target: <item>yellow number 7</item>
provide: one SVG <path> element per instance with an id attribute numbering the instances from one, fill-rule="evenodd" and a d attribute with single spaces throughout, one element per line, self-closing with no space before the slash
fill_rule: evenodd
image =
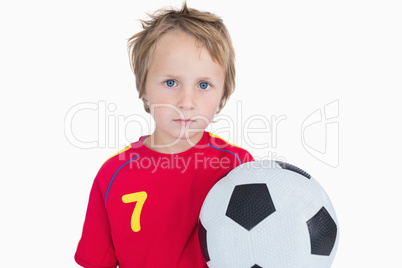
<path id="1" fill-rule="evenodd" d="M 128 203 L 137 202 L 134 208 L 131 219 L 131 227 L 134 232 L 136 232 L 140 231 L 141 227 L 140 226 L 140 215 L 144 204 L 146 199 L 147 199 L 147 193 L 143 191 L 142 192 L 138 192 L 129 194 L 122 196 L 122 200 L 124 203 Z"/>

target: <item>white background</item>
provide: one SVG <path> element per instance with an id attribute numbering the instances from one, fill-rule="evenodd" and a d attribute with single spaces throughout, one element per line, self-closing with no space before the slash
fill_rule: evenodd
<path id="1" fill-rule="evenodd" d="M 400 122 L 401 111 L 398 91 L 402 90 L 402 10 L 400 1 L 214 1 L 188 0 L 189 6 L 221 15 L 231 33 L 237 56 L 237 90 L 222 113 L 233 118 L 236 129 L 221 136 L 247 149 L 257 158 L 281 158 L 306 170 L 322 184 L 330 196 L 337 211 L 340 227 L 340 242 L 333 268 L 356 267 L 401 267 L 402 236 L 400 170 L 401 131 Z M 138 99 L 126 51 L 126 40 L 140 29 L 139 19 L 146 19 L 146 13 L 168 5 L 180 7 L 182 0 L 166 1 L 4 1 L 0 4 L 1 46 L 0 52 L 1 124 L 1 194 L 0 262 L 2 267 L 77 267 L 73 259 L 82 228 L 90 187 L 101 164 L 120 149 L 151 131 L 152 124 Z M 69 126 L 78 140 L 100 142 L 93 148 L 85 149 L 75 144 L 65 134 L 65 120 L 72 108 L 82 103 L 110 105 L 106 113 L 110 121 L 99 119 L 109 132 L 98 130 L 98 110 L 86 110 L 76 114 Z M 255 115 L 270 120 L 274 117 L 285 116 L 277 125 L 276 132 L 255 134 L 251 138 L 255 144 L 270 143 L 267 148 L 257 149 L 240 135 L 245 121 Z M 313 113 L 331 103 L 332 118 L 326 132 L 324 120 L 303 132 L 303 122 Z M 145 128 L 136 121 L 121 126 L 118 134 L 112 123 L 131 115 L 139 115 L 147 120 L 149 127 Z M 256 120 L 248 127 L 263 128 L 265 122 Z M 311 154 L 311 148 L 321 149 L 321 153 Z M 210 128 L 219 132 L 219 124 Z"/>

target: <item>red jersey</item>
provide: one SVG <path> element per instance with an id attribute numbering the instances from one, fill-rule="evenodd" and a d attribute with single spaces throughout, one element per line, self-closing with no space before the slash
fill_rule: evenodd
<path id="1" fill-rule="evenodd" d="M 178 268 L 203 268 L 207 267 L 202 255 L 198 240 L 198 231 L 197 224 L 201 207 L 208 192 L 217 181 L 238 165 L 253 160 L 252 156 L 245 150 L 230 144 L 206 131 L 201 139 L 193 148 L 178 154 L 164 154 L 151 150 L 142 143 L 143 137 L 106 161 L 101 167 L 95 179 L 91 191 L 82 236 L 75 255 L 76 263 L 87 268 L 107 268 L 112 267 L 129 268 L 136 267 L 145 268 L 149 267 Z"/>

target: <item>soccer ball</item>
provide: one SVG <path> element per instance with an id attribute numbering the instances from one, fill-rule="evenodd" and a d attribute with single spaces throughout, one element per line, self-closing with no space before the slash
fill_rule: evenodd
<path id="1" fill-rule="evenodd" d="M 201 209 L 198 228 L 199 237 L 202 253 L 209 267 L 218 268 L 259 268 L 327 268 L 331 266 L 337 248 L 339 232 L 335 211 L 328 196 L 318 182 L 303 170 L 284 162 L 265 160 L 245 163 L 234 169 L 214 185 L 208 194 Z"/>

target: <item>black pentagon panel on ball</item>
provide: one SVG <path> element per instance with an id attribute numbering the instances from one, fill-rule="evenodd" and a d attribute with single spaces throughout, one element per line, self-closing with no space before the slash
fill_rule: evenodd
<path id="1" fill-rule="evenodd" d="M 249 231 L 256 226 L 276 210 L 270 195 L 268 188 L 266 184 L 246 184 L 242 185 L 237 185 L 233 191 L 227 208 L 226 215 L 228 217 Z"/>
<path id="2" fill-rule="evenodd" d="M 336 241 L 337 231 L 337 226 L 335 222 L 331 216 L 323 206 L 311 219 L 307 221 L 307 224 L 310 236 L 311 248 L 311 254 L 316 255 L 329 256 L 331 253 L 333 248 Z"/>
<path id="3" fill-rule="evenodd" d="M 198 231 L 199 241 L 203 257 L 206 262 L 210 261 L 210 259 L 207 246 L 207 231 L 202 224 L 200 220 L 198 222 Z"/>
<path id="4" fill-rule="evenodd" d="M 309 174 L 303 170 L 291 164 L 280 161 L 274 161 L 279 165 L 280 165 L 282 169 L 284 169 L 292 171 L 297 173 L 309 179 L 311 178 L 310 174 Z"/>
<path id="5" fill-rule="evenodd" d="M 252 268 L 262 268 L 262 267 L 256 264 L 251 267 Z"/>

